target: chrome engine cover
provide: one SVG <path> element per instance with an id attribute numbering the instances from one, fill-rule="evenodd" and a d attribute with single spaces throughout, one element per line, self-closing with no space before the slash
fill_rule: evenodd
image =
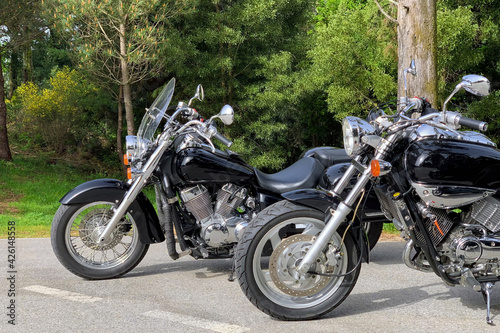
<path id="1" fill-rule="evenodd" d="M 250 220 L 235 214 L 237 208 L 241 205 L 247 194 L 247 190 L 233 184 L 227 183 L 218 191 L 216 202 L 212 206 L 211 196 L 207 189 L 202 185 L 198 185 L 181 191 L 181 197 L 188 211 L 196 218 L 197 222 L 201 227 L 200 235 L 208 246 L 214 247 L 218 247 L 238 242 L 242 232 Z"/>
<path id="2" fill-rule="evenodd" d="M 478 276 L 493 276 L 500 277 L 500 237 L 485 233 L 486 229 L 478 225 L 462 224 L 439 246 L 439 251 L 441 256 L 450 258 L 445 268 L 448 273 L 469 271 L 473 274 Z M 484 235 L 479 236 L 480 232 Z"/>

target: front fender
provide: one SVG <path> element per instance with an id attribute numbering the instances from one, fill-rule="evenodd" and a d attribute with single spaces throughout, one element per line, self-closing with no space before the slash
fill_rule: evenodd
<path id="1" fill-rule="evenodd" d="M 336 207 L 340 201 L 337 197 L 332 196 L 332 195 L 325 191 L 313 189 L 300 189 L 282 194 L 283 197 L 288 200 L 295 203 L 322 211 L 325 214 L 329 208 L 333 206 Z"/>
<path id="2" fill-rule="evenodd" d="M 97 179 L 79 185 L 68 192 L 60 201 L 60 203 L 66 205 L 83 204 L 98 201 L 106 201 L 115 203 L 119 203 L 123 198 L 126 192 L 130 186 L 126 183 L 122 181 L 114 179 Z M 128 210 L 134 219 L 138 228 L 140 241 L 145 244 L 163 242 L 165 237 L 161 228 L 157 214 L 153 206 L 147 197 L 141 192 L 130 206 Z"/>

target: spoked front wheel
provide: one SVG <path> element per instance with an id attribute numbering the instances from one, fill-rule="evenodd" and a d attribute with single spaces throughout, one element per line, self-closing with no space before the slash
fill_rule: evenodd
<path id="1" fill-rule="evenodd" d="M 324 214 L 316 210 L 294 204 L 283 200 L 265 209 L 251 222 L 237 248 L 236 257 L 236 269 L 241 287 L 249 300 L 262 311 L 276 318 L 287 320 L 299 320 L 316 318 L 334 309 L 349 295 L 357 280 L 360 270 L 359 256 L 351 233 L 339 229 L 332 238 L 327 247 L 316 260 L 308 273 L 302 274 L 297 271 L 298 266 L 312 244 L 316 235 L 324 228 Z"/>
<path id="2" fill-rule="evenodd" d="M 89 279 L 103 279 L 117 277 L 131 270 L 141 261 L 150 246 L 140 242 L 136 223 L 130 213 L 126 213 L 109 238 L 100 244 L 96 243 L 113 215 L 112 211 L 113 203 L 104 201 L 84 204 L 70 205 L 61 205 L 54 217 L 51 230 L 51 240 L 53 249 L 58 259 L 68 270 L 77 275 Z"/>

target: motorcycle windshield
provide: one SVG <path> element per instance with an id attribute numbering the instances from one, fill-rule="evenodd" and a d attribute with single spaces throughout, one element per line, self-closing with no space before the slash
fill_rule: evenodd
<path id="1" fill-rule="evenodd" d="M 138 131 L 137 136 L 140 140 L 146 143 L 152 141 L 156 131 L 160 123 L 164 116 L 173 95 L 175 84 L 175 78 L 172 78 L 168 83 L 162 90 L 158 96 L 150 107 L 145 114 L 142 121 Z"/>

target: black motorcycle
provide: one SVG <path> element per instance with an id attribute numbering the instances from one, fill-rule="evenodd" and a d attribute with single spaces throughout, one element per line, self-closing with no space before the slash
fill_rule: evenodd
<path id="1" fill-rule="evenodd" d="M 482 292 L 487 304 L 487 322 L 491 324 L 490 309 L 490 294 L 495 283 L 500 280 L 500 152 L 492 141 L 482 134 L 474 131 L 457 131 L 462 126 L 481 131 L 486 130 L 487 123 L 463 117 L 459 113 L 446 111 L 446 104 L 457 91 L 464 89 L 480 97 L 489 94 L 489 81 L 480 75 L 466 75 L 446 101 L 442 112 L 435 111 L 424 99 L 401 97 L 399 112 L 390 116 L 380 111 L 371 113 L 371 123 L 354 116 L 343 120 L 344 149 L 354 159 L 332 191 L 301 190 L 285 194 L 288 200 L 271 205 L 258 214 L 247 227 L 236 253 L 237 273 L 242 290 L 254 305 L 269 315 L 286 320 L 312 319 L 329 312 L 345 300 L 355 285 L 367 252 L 362 226 L 359 221 L 350 217 L 363 203 L 367 186 L 372 185 L 384 211 L 407 242 L 402 259 L 408 267 L 424 272 L 435 272 L 448 286 L 463 285 Z M 416 74 L 415 63 L 404 73 Z M 354 185 L 349 184 L 355 175 L 359 176 Z M 349 187 L 348 195 L 340 195 Z"/>
<path id="2" fill-rule="evenodd" d="M 137 136 L 128 136 L 126 141 L 127 151 L 125 156 L 130 165 L 128 182 L 111 179 L 98 179 L 80 185 L 70 191 L 60 200 L 61 204 L 53 220 L 51 232 L 52 246 L 57 257 L 68 270 L 79 276 L 90 279 L 101 279 L 117 277 L 133 269 L 145 255 L 150 244 L 166 241 L 169 254 L 173 260 L 188 254 L 196 258 L 224 258 L 233 256 L 235 246 L 252 217 L 264 208 L 283 199 L 282 193 L 302 188 L 310 188 L 320 185 L 327 187 L 332 182 L 338 181 L 348 166 L 351 158 L 341 149 L 324 147 L 310 150 L 297 162 L 276 174 L 267 174 L 251 167 L 235 153 L 229 150 L 223 151 L 215 148 L 211 138 L 217 139 L 229 148 L 231 142 L 217 131 L 214 119 L 220 119 L 226 126 L 233 122 L 233 109 L 228 105 L 224 106 L 219 114 L 205 121 L 191 105 L 195 99 L 203 100 L 203 88 L 199 85 L 195 96 L 187 103 L 179 102 L 171 116 L 165 114 L 174 92 L 175 80 L 171 79 L 146 113 L 139 128 Z M 370 222 L 369 235 L 373 247 L 380 235 L 382 224 L 386 220 L 376 197 L 373 193 L 359 217 Z M 150 185 L 155 187 L 157 212 L 142 190 Z M 166 123 L 162 131 L 156 135 L 160 122 L 165 119 Z M 179 253 L 176 247 L 177 241 L 180 248 Z"/>

